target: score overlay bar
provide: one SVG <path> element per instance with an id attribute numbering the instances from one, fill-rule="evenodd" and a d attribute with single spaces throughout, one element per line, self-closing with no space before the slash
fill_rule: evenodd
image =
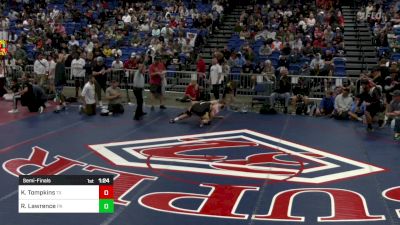
<path id="1" fill-rule="evenodd" d="M 19 182 L 18 193 L 19 197 L 18 206 L 19 213 L 114 213 L 113 175 L 92 175 L 88 176 L 72 175 L 38 176 L 19 176 Z"/>

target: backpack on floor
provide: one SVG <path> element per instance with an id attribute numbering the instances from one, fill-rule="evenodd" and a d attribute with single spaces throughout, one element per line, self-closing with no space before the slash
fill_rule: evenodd
<path id="1" fill-rule="evenodd" d="M 267 104 L 263 104 L 261 108 L 260 109 L 259 113 L 261 114 L 268 115 L 272 115 L 277 114 L 277 111 L 272 107 L 270 106 L 272 105 Z"/>

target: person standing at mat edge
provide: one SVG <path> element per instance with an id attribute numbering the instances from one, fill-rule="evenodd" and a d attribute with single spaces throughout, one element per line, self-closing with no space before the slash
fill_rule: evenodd
<path id="1" fill-rule="evenodd" d="M 400 90 L 395 90 L 392 94 L 393 98 L 389 105 L 389 108 L 387 113 L 385 114 L 391 119 L 393 119 L 394 127 L 394 139 L 398 141 L 400 141 Z"/>
<path id="2" fill-rule="evenodd" d="M 107 67 L 104 63 L 104 59 L 100 56 L 96 58 L 95 66 L 94 64 L 93 69 L 93 74 L 95 78 L 95 89 L 98 100 L 99 106 L 102 107 L 102 98 L 101 94 L 102 89 L 105 93 L 106 92 L 107 84 L 107 72 L 109 72 L 109 71 Z"/>
<path id="3" fill-rule="evenodd" d="M 145 82 L 145 80 L 144 75 L 146 71 L 146 67 L 143 63 L 141 59 L 138 62 L 138 68 L 135 72 L 134 74 L 133 87 L 133 91 L 136 98 L 137 105 L 134 117 L 133 119 L 136 120 L 140 120 L 141 117 L 147 114 L 148 113 L 143 112 L 143 90 Z"/>
<path id="4" fill-rule="evenodd" d="M 212 65 L 210 69 L 210 78 L 213 92 L 215 100 L 219 100 L 220 91 L 219 89 L 222 83 L 223 79 L 222 70 L 222 68 L 219 64 L 217 59 L 213 57 L 212 61 Z"/>
<path id="5" fill-rule="evenodd" d="M 59 113 L 61 110 L 65 110 L 66 102 L 65 104 L 65 99 L 62 93 L 63 91 L 64 86 L 66 83 L 66 77 L 65 70 L 64 57 L 61 53 L 56 59 L 57 62 L 55 67 L 54 82 L 55 89 L 56 93 L 56 101 L 57 105 L 56 108 L 55 113 Z"/>
<path id="6" fill-rule="evenodd" d="M 82 100 L 83 102 L 83 106 L 81 105 L 79 111 L 80 109 L 80 113 L 84 113 L 89 116 L 97 114 L 96 113 L 96 108 L 95 89 L 95 83 L 96 81 L 93 75 L 89 79 L 89 81 L 85 84 L 83 89 L 81 93 Z"/>
<path id="7" fill-rule="evenodd" d="M 150 65 L 149 69 L 150 79 L 150 90 L 152 99 L 152 103 L 151 110 L 154 110 L 154 105 L 156 100 L 159 99 L 160 105 L 160 109 L 165 109 L 167 108 L 163 105 L 164 95 L 163 97 L 162 84 L 164 79 L 165 73 L 165 67 L 159 55 L 156 55 L 154 59 L 154 63 Z"/>

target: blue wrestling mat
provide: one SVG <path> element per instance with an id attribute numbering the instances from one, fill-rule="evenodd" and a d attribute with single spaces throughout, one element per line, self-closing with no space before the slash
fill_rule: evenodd
<path id="1" fill-rule="evenodd" d="M 322 223 L 387 225 L 400 223 L 400 143 L 392 141 L 392 131 L 388 128 L 367 133 L 364 126 L 360 123 L 319 118 L 285 115 L 266 116 L 252 113 L 243 114 L 226 111 L 222 112 L 225 118 L 213 121 L 211 125 L 200 128 L 196 117 L 170 125 L 168 120 L 179 113 L 178 108 L 151 112 L 141 121 L 132 121 L 133 108 L 127 107 L 125 115 L 112 117 L 86 117 L 78 114 L 76 108 L 71 108 L 61 114 L 45 113 L 0 125 L 0 161 L 2 165 L 0 172 L 0 225 L 170 225 L 206 225 L 318 224 Z M 18 175 L 54 175 L 85 175 L 102 174 L 114 176 L 114 193 L 115 211 L 110 214 L 83 213 L 63 214 L 46 214 L 18 213 Z"/>

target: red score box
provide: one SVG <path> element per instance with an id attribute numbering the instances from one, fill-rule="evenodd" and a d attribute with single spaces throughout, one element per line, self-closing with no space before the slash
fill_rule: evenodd
<path id="1" fill-rule="evenodd" d="M 99 188 L 99 199 L 112 199 L 114 198 L 113 187 L 112 185 L 100 185 Z"/>

